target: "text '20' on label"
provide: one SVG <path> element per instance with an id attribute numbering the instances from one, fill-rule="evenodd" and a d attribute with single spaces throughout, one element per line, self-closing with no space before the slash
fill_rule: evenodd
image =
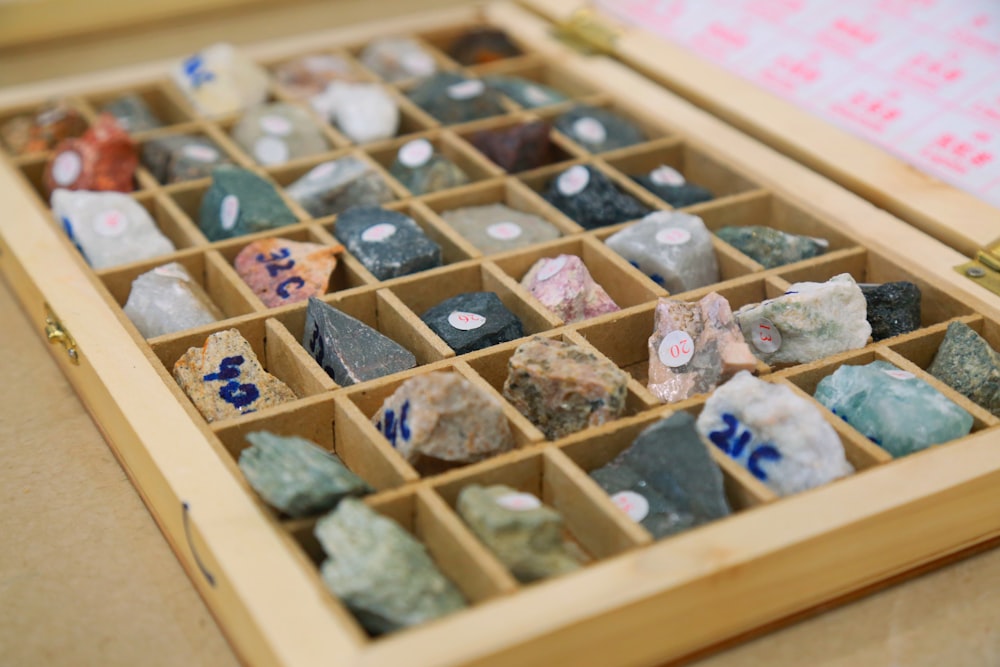
<path id="1" fill-rule="evenodd" d="M 448 318 L 449 325 L 456 329 L 464 331 L 468 331 L 480 328 L 486 323 L 486 318 L 480 314 L 464 311 L 453 311 Z"/>
<path id="2" fill-rule="evenodd" d="M 678 330 L 671 332 L 663 338 L 658 348 L 658 355 L 661 362 L 667 367 L 674 368 L 687 364 L 693 357 L 695 349 L 694 342 L 691 335 L 684 331 Z"/>

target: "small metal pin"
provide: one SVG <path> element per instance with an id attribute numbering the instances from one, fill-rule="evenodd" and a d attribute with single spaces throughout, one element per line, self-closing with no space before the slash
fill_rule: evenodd
<path id="1" fill-rule="evenodd" d="M 974 266 L 966 269 L 966 275 L 972 278 L 980 278 L 985 276 L 985 271 L 982 267 Z"/>

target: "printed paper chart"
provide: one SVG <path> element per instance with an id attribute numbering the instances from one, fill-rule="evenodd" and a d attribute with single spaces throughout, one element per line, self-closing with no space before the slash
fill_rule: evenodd
<path id="1" fill-rule="evenodd" d="M 865 139 L 872 141 L 918 168 L 1000 207 L 1000 3 L 996 0 L 662 0 L 600 0 L 603 10 L 623 21 L 640 25 L 670 40 Z"/>

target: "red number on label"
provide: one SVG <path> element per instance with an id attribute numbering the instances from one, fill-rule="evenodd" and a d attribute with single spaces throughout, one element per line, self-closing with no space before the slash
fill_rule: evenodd
<path id="1" fill-rule="evenodd" d="M 770 326 L 764 324 L 760 324 L 758 333 L 760 342 L 770 342 L 773 340 L 770 334 L 766 334 L 764 330 L 770 331 Z"/>
<path id="2" fill-rule="evenodd" d="M 691 352 L 688 339 L 681 342 L 681 343 L 672 345 L 669 350 L 669 353 L 672 358 L 678 358 Z"/>

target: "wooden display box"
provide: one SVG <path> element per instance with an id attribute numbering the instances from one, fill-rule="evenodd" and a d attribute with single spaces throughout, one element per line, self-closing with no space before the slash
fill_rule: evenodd
<path id="1" fill-rule="evenodd" d="M 1000 536 L 1000 421 L 925 373 L 949 321 L 960 319 L 1000 346 L 1000 301 L 951 271 L 962 255 L 607 58 L 583 56 L 551 37 L 549 23 L 513 4 L 502 2 L 260 44 L 247 51 L 265 66 L 299 53 L 354 53 L 374 35 L 411 34 L 422 40 L 448 69 L 461 69 L 443 53 L 449 41 L 466 28 L 485 24 L 504 28 L 527 55 L 466 70 L 473 75 L 502 71 L 548 82 L 580 101 L 616 109 L 640 121 L 650 140 L 636 147 L 595 155 L 554 130 L 558 163 L 521 174 L 506 175 L 467 142 L 471 130 L 556 115 L 571 105 L 525 110 L 473 124 L 443 127 L 406 101 L 403 86 L 386 85 L 402 102 L 406 137 L 424 136 L 468 168 L 474 182 L 457 189 L 416 197 L 388 176 L 387 167 L 402 138 L 358 147 L 330 129 L 331 152 L 278 167 L 260 168 L 226 134 L 233 121 L 200 118 L 166 78 L 168 62 L 82 77 L 57 88 L 35 87 L 0 91 L 0 116 L 39 105 L 48 95 L 67 94 L 90 121 L 97 102 L 116 92 L 141 90 L 173 124 L 135 139 L 185 131 L 209 135 L 238 163 L 284 186 L 323 160 L 354 154 L 382 172 L 402 199 L 391 206 L 408 214 L 445 250 L 441 268 L 381 282 L 346 255 L 323 299 L 410 348 L 419 362 L 413 370 L 349 387 L 338 387 L 301 347 L 305 305 L 267 309 L 234 272 L 233 257 L 252 238 L 276 236 L 332 243 L 336 218 L 313 218 L 293 204 L 300 223 L 272 232 L 212 243 L 199 232 L 194 216 L 208 180 L 163 186 L 141 169 L 135 195 L 178 247 L 177 254 L 100 271 L 91 271 L 51 217 L 38 185 L 48 153 L 4 159 L 0 180 L 7 211 L 0 221 L 0 267 L 34 322 L 63 345 L 52 349 L 241 657 L 253 665 L 650 665 L 687 656 Z M 823 280 L 846 271 L 860 282 L 911 280 L 923 290 L 923 322 L 918 331 L 809 364 L 774 370 L 761 363 L 760 375 L 808 397 L 818 381 L 841 365 L 886 360 L 929 381 L 975 416 L 972 434 L 898 461 L 826 411 L 858 473 L 805 493 L 781 499 L 714 448 L 735 513 L 728 518 L 659 542 L 624 515 L 586 474 L 623 450 L 643 428 L 678 409 L 698 414 L 705 397 L 665 407 L 646 388 L 647 345 L 656 299 L 668 294 L 603 244 L 609 234 L 631 223 L 587 232 L 538 195 L 548 180 L 571 164 L 590 164 L 653 208 L 670 208 L 625 175 L 663 161 L 719 195 L 690 209 L 713 230 L 727 224 L 762 224 L 829 239 L 830 250 L 818 258 L 768 270 L 716 238 L 721 283 L 675 296 L 692 301 L 715 289 L 735 307 L 781 294 L 792 281 Z M 527 333 L 572 342 L 610 360 L 630 374 L 626 412 L 617 420 L 553 442 L 505 402 L 517 450 L 476 464 L 446 469 L 411 467 L 370 423 L 381 402 L 407 378 L 437 370 L 456 373 L 500 399 L 507 363 L 518 341 L 459 356 L 416 318 L 425 308 L 452 294 L 475 289 L 491 290 L 524 321 Z M 235 463 L 248 432 L 261 429 L 307 437 L 332 450 L 378 491 L 365 502 L 413 533 L 470 601 L 470 609 L 422 626 L 373 640 L 322 584 L 312 520 L 288 520 L 266 507 L 244 481 Z M 503 483 L 535 494 L 564 514 L 569 534 L 590 560 L 581 572 L 522 586 L 468 530 L 453 508 L 459 490 L 473 483 Z M 246 336 L 265 367 L 291 387 L 298 400 L 235 419 L 206 423 L 170 375 L 173 362 L 212 332 L 232 328 Z M 227 317 L 218 323 L 145 341 L 120 310 L 135 276 L 171 259 L 184 263 Z M 578 255 L 624 310 L 568 325 L 521 288 L 518 282 L 536 259 L 565 252 Z M 455 207 L 499 201 L 548 219 L 563 233 L 558 240 L 486 257 L 448 226 L 439 214 Z"/>

